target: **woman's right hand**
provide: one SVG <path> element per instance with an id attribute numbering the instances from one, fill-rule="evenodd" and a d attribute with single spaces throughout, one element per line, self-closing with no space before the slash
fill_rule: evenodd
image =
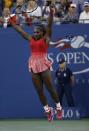
<path id="1" fill-rule="evenodd" d="M 17 20 L 16 21 L 16 16 L 17 15 L 14 14 L 10 15 L 9 22 L 9 24 L 13 25 L 11 24 L 16 24 Z"/>

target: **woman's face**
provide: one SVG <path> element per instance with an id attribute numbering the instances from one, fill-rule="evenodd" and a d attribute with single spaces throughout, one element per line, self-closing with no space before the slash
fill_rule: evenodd
<path id="1" fill-rule="evenodd" d="M 9 17 L 10 16 L 10 12 L 9 8 L 4 8 L 3 13 L 4 18 L 5 17 Z"/>
<path id="2" fill-rule="evenodd" d="M 34 27 L 34 37 L 37 39 L 39 39 L 43 37 L 43 31 L 38 27 Z"/>

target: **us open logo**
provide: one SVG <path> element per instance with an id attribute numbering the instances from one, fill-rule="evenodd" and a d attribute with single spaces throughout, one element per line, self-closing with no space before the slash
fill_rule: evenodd
<path id="1" fill-rule="evenodd" d="M 60 58 L 63 57 L 64 57 L 68 65 L 69 63 L 73 68 L 73 73 L 76 74 L 82 74 L 88 72 L 89 72 L 89 49 L 88 51 L 89 46 L 89 42 L 87 41 L 86 40 L 85 36 L 77 35 L 79 36 L 74 36 L 65 38 L 55 42 L 53 42 L 49 43 L 53 46 L 53 45 L 55 46 L 57 50 L 55 51 L 54 52 L 52 48 L 52 53 L 51 51 L 48 55 L 48 57 L 53 63 L 53 68 L 52 66 L 51 70 L 55 70 L 55 69 L 57 66 L 57 64 Z M 65 49 L 62 51 L 58 50 L 61 48 L 64 48 L 62 47 L 67 47 L 66 51 Z"/>

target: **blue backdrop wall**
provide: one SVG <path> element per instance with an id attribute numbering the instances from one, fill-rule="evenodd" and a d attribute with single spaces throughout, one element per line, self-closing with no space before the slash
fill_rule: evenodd
<path id="1" fill-rule="evenodd" d="M 37 118 L 44 117 L 43 109 L 40 103 L 31 80 L 31 75 L 28 70 L 28 61 L 30 53 L 30 51 L 28 41 L 24 40 L 20 35 L 11 28 L 6 28 L 8 29 L 0 29 L 0 118 L 30 118 Z M 76 81 L 75 86 L 73 89 L 73 94 L 75 101 L 76 107 L 79 107 L 82 112 L 81 117 L 89 117 L 89 31 L 88 29 L 89 25 L 78 25 L 74 24 L 76 25 L 54 25 L 53 28 L 53 35 L 51 39 L 56 40 L 60 38 L 69 40 L 67 44 L 71 44 L 71 48 L 60 51 L 59 48 L 50 48 L 48 52 L 49 52 L 48 56 L 50 60 L 54 61 L 53 62 L 52 70 L 53 80 L 53 84 L 54 82 L 54 78 L 55 70 L 57 69 L 58 65 L 57 63 L 60 57 L 65 57 L 69 66 L 75 75 Z M 47 91 L 45 91 L 48 98 L 49 103 L 52 105 L 53 103 Z M 29 33 L 32 33 L 31 29 L 27 27 L 25 30 Z M 66 105 L 66 99 L 64 99 L 64 108 Z"/>

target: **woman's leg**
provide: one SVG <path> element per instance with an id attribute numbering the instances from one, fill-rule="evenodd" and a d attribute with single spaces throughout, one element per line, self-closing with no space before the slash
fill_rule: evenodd
<path id="1" fill-rule="evenodd" d="M 46 98 L 43 91 L 43 81 L 41 77 L 41 76 L 40 72 L 39 74 L 32 73 L 32 80 L 35 88 L 38 94 L 40 100 L 47 115 L 48 121 L 52 121 L 53 119 L 53 114 L 51 109 L 48 105 Z"/>
<path id="2" fill-rule="evenodd" d="M 41 103 L 43 106 L 47 105 L 47 101 L 43 91 L 43 82 L 41 78 L 40 79 L 40 74 L 38 73 L 33 73 L 32 71 L 32 79 L 34 86 L 36 90 Z"/>
<path id="3" fill-rule="evenodd" d="M 43 72 L 42 71 L 41 76 L 42 78 L 44 83 L 46 86 L 46 87 L 50 94 L 52 98 L 55 102 L 56 103 L 60 102 L 59 101 L 59 99 L 56 91 L 53 86 L 51 77 L 51 73 L 50 70 L 47 70 Z"/>
<path id="4" fill-rule="evenodd" d="M 57 119 L 61 119 L 62 117 L 62 111 L 60 110 L 62 110 L 59 100 L 58 96 L 56 91 L 53 87 L 51 76 L 51 74 L 50 70 L 49 70 L 42 72 L 41 75 L 42 78 L 44 83 L 45 83 L 46 87 L 54 101 L 55 101 L 56 105 L 57 115 Z"/>

